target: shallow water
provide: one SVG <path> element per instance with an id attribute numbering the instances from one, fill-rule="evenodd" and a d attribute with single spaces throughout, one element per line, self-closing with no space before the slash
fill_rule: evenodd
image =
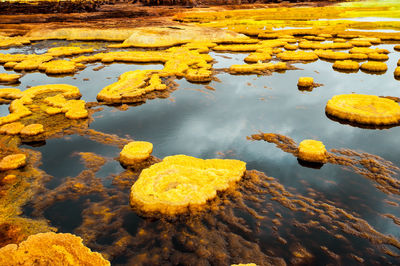
<path id="1" fill-rule="evenodd" d="M 352 93 L 371 94 L 399 97 L 399 82 L 392 77 L 398 58 L 390 44 L 376 46 L 390 50 L 390 58 L 387 62 L 389 69 L 384 75 L 375 75 L 362 72 L 347 74 L 334 71 L 331 63 L 319 60 L 308 64 L 294 64 L 298 69 L 264 76 L 250 75 L 231 75 L 223 72 L 215 75 L 219 79 L 208 84 L 213 90 L 201 84 L 192 84 L 183 79 L 176 81 L 179 87 L 169 98 L 149 100 L 144 104 L 133 106 L 124 111 L 112 106 L 107 106 L 95 113 L 90 128 L 101 132 L 153 143 L 154 147 L 153 156 L 160 158 L 171 155 L 184 154 L 201 158 L 231 158 L 246 161 L 248 170 L 254 169 L 274 178 L 290 192 L 330 204 L 366 221 L 379 232 L 399 238 L 399 225 L 379 214 L 390 213 L 400 218 L 400 210 L 386 201 L 400 203 L 399 195 L 389 195 L 375 187 L 375 182 L 338 165 L 327 164 L 318 169 L 301 166 L 293 155 L 277 148 L 274 144 L 262 141 L 249 141 L 246 137 L 259 132 L 270 132 L 285 135 L 298 142 L 309 138 L 323 141 L 328 149 L 350 149 L 378 155 L 400 167 L 400 151 L 396 148 L 399 144 L 400 126 L 387 129 L 365 129 L 335 122 L 325 115 L 325 103 L 334 95 Z M 91 152 L 106 158 L 105 164 L 94 174 L 107 189 L 108 195 L 122 195 L 118 203 L 109 203 L 97 192 L 75 197 L 61 189 L 67 198 L 53 201 L 50 196 L 43 206 L 34 200 L 24 208 L 27 217 L 45 217 L 62 232 L 70 232 L 80 235 L 84 238 L 86 230 L 95 232 L 96 237 L 86 243 L 93 249 L 113 254 L 112 263 L 130 264 L 141 254 L 152 256 L 159 253 L 165 242 L 168 255 L 162 255 L 169 261 L 154 261 L 141 258 L 137 263 L 150 264 L 169 264 L 175 259 L 179 263 L 189 265 L 191 260 L 185 262 L 184 258 L 196 259 L 199 266 L 203 263 L 222 264 L 215 253 L 212 258 L 193 250 L 181 239 L 190 234 L 194 240 L 205 239 L 210 240 L 209 249 L 225 247 L 229 263 L 249 262 L 251 251 L 235 256 L 233 235 L 258 246 L 261 254 L 283 258 L 288 263 L 322 264 L 340 262 L 346 265 L 357 263 L 352 254 L 362 258 L 369 264 L 396 264 L 398 258 L 386 255 L 379 247 L 366 239 L 342 231 L 320 217 L 297 211 L 293 211 L 270 198 L 254 194 L 261 202 L 256 203 L 244 197 L 246 204 L 266 216 L 263 220 L 256 219 L 233 198 L 232 211 L 235 217 L 242 217 L 250 231 L 244 230 L 220 212 L 215 215 L 206 214 L 174 221 L 141 217 L 128 207 L 130 185 L 121 188 L 112 183 L 112 175 L 120 175 L 125 169 L 113 158 L 118 157 L 120 148 L 100 143 L 79 135 L 67 135 L 61 138 L 49 139 L 40 147 L 22 146 L 42 152 L 42 164 L 40 168 L 53 177 L 46 185 L 47 193 L 62 186 L 69 177 L 76 177 L 87 168 L 80 160 L 79 152 Z M 127 71 L 139 69 L 161 69 L 162 65 L 147 65 L 111 64 L 98 71 L 92 71 L 101 63 L 94 63 L 73 76 L 59 77 L 49 77 L 41 73 L 26 73 L 18 86 L 22 91 L 28 86 L 57 83 L 66 83 L 79 87 L 85 101 L 95 101 L 97 93 L 104 87 L 116 81 L 119 75 Z M 97 201 L 122 215 L 116 218 L 118 225 L 86 227 L 82 225 L 84 218 Z M 213 67 L 218 69 L 241 63 L 247 54 L 211 53 L 216 62 Z M 312 76 L 317 83 L 324 84 L 311 91 L 299 91 L 296 85 L 298 78 L 303 76 Z M 130 244 L 120 254 L 111 245 L 121 234 L 147 243 Z M 51 44 L 44 42 L 39 45 L 0 51 L 4 52 L 44 52 L 42 47 Z M 293 252 L 299 250 L 299 246 L 305 248 L 311 256 L 296 257 Z M 318 220 L 323 227 L 301 227 L 312 220 Z M 321 250 L 321 246 L 325 246 L 341 258 L 336 259 Z M 6 105 L 1 105 L 0 110 L 1 117 L 7 114 Z M 161 232 L 169 236 L 173 240 L 164 242 Z M 231 221 L 226 227 L 214 225 Z M 287 244 L 279 241 L 277 235 L 287 240 Z M 258 253 L 258 257 L 253 258 L 259 262 L 263 257 Z M 344 235 L 344 239 L 333 236 L 338 234 Z M 242 193 L 246 193 L 245 187 L 240 187 Z M 200 225 L 199 232 L 192 228 Z M 140 235 L 141 229 L 149 233 Z M 7 71 L 0 67 L 0 73 Z M 120 225 L 123 234 L 117 230 Z M 220 240 L 230 244 L 222 245 Z M 99 218 L 98 224 L 105 222 Z M 3 89 L 10 86 L 0 85 Z"/>

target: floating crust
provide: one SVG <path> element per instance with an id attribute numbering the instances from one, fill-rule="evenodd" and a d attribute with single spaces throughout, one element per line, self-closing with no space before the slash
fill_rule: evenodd
<path id="1" fill-rule="evenodd" d="M 24 126 L 22 123 L 18 122 L 14 122 L 6 124 L 5 124 L 0 127 L 0 134 L 15 135 L 19 134 L 24 127 Z"/>
<path id="2" fill-rule="evenodd" d="M 335 61 L 335 62 L 332 67 L 335 69 L 351 71 L 355 71 L 359 70 L 359 63 L 351 60 L 346 60 L 342 61 Z"/>
<path id="3" fill-rule="evenodd" d="M 10 244 L 0 249 L 0 265 L 9 265 L 10 261 L 14 265 L 76 265 L 99 266 L 109 266 L 110 262 L 104 259 L 100 253 L 94 252 L 82 244 L 82 240 L 80 237 L 67 233 L 57 233 L 50 232 L 46 233 L 41 233 L 29 236 L 27 240 L 22 242 L 18 245 L 14 244 Z"/>
<path id="4" fill-rule="evenodd" d="M 260 72 L 269 71 L 279 70 L 283 70 L 287 69 L 287 64 L 283 62 L 280 62 L 276 63 L 261 63 L 253 64 L 235 65 L 231 65 L 229 69 L 230 72 L 234 74 L 259 74 Z"/>
<path id="5" fill-rule="evenodd" d="M 345 94 L 343 95 L 336 95 L 329 100 L 326 106 L 326 113 L 340 119 L 362 124 L 373 125 L 390 125 L 399 123 L 400 119 L 400 105 L 391 99 L 383 98 L 373 95 L 351 94 Z"/>
<path id="6" fill-rule="evenodd" d="M 326 161 L 326 153 L 327 153 L 326 149 L 324 145 L 321 141 L 311 140 L 304 140 L 299 144 L 298 149 L 298 158 L 304 161 L 322 163 Z"/>
<path id="7" fill-rule="evenodd" d="M 18 79 L 22 76 L 19 74 L 12 74 L 4 73 L 0 73 L 0 83 L 16 83 L 20 80 Z"/>
<path id="8" fill-rule="evenodd" d="M 14 154 L 6 156 L 0 160 L 0 171 L 4 171 L 16 169 L 25 165 L 26 165 L 26 155 L 24 154 Z"/>
<path id="9" fill-rule="evenodd" d="M 42 124 L 31 124 L 27 126 L 26 126 L 22 129 L 20 133 L 21 135 L 30 136 L 34 136 L 44 132 L 44 129 Z"/>
<path id="10" fill-rule="evenodd" d="M 375 53 L 370 53 L 369 52 L 368 57 L 369 60 L 384 61 L 388 60 L 389 58 L 387 54 Z"/>
<path id="11" fill-rule="evenodd" d="M 133 165 L 136 163 L 141 162 L 148 159 L 150 156 L 153 150 L 153 144 L 149 142 L 141 141 L 133 141 L 124 146 L 121 152 L 120 153 L 120 162 L 125 165 Z"/>
<path id="12" fill-rule="evenodd" d="M 386 64 L 387 63 L 382 62 L 371 61 L 364 63 L 361 65 L 361 69 L 366 71 L 375 72 L 383 72 L 387 70 L 388 68 Z"/>
<path id="13" fill-rule="evenodd" d="M 318 55 L 313 52 L 295 51 L 287 51 L 277 54 L 277 57 L 282 60 L 287 61 L 313 61 L 318 59 Z"/>
<path id="14" fill-rule="evenodd" d="M 137 208 L 145 213 L 158 212 L 164 214 L 178 214 L 187 211 L 189 207 L 194 207 L 204 205 L 207 201 L 216 197 L 218 191 L 223 191 L 229 188 L 233 184 L 241 179 L 246 169 L 246 163 L 237 160 L 215 159 L 204 160 L 184 155 L 167 156 L 162 162 L 153 165 L 149 168 L 143 170 L 138 179 L 131 189 L 130 202 L 131 206 Z"/>
<path id="15" fill-rule="evenodd" d="M 39 66 L 39 70 L 43 71 L 47 74 L 51 74 L 55 75 L 60 74 L 69 74 L 73 73 L 77 71 L 76 63 L 72 61 L 62 60 L 54 60 L 44 63 L 43 63 Z"/>
<path id="16" fill-rule="evenodd" d="M 312 87 L 314 83 L 314 79 L 311 77 L 300 77 L 297 84 L 300 87 Z"/>

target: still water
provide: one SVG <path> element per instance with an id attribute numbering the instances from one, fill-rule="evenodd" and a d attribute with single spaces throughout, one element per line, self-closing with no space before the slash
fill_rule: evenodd
<path id="1" fill-rule="evenodd" d="M 388 71 L 381 76 L 362 72 L 347 74 L 334 71 L 331 63 L 319 60 L 309 64 L 293 63 L 299 69 L 264 76 L 250 75 L 233 75 L 223 72 L 215 75 L 218 80 L 210 82 L 207 88 L 202 84 L 192 84 L 183 79 L 176 81 L 178 88 L 166 99 L 153 99 L 124 111 L 112 106 L 104 106 L 94 114 L 90 129 L 124 138 L 151 142 L 154 146 L 153 156 L 160 158 L 171 155 L 184 154 L 201 158 L 230 158 L 246 161 L 248 171 L 253 169 L 272 177 L 293 194 L 329 204 L 367 222 L 380 233 L 400 239 L 399 225 L 381 214 L 391 214 L 400 218 L 399 208 L 391 203 L 400 203 L 399 194 L 388 195 L 375 187 L 375 182 L 338 165 L 326 164 L 319 169 L 302 166 L 294 156 L 265 141 L 251 141 L 245 137 L 262 132 L 274 133 L 288 136 L 298 143 L 304 139 L 314 139 L 322 141 L 328 149 L 348 149 L 377 155 L 400 167 L 399 126 L 386 129 L 364 129 L 333 121 L 325 115 L 325 104 L 333 95 L 353 93 L 400 97 L 400 81 L 394 80 L 393 73 L 399 58 L 391 45 L 385 44 L 376 47 L 389 49 Z M 364 264 L 398 264 L 398 257 L 387 255 L 379 244 L 341 229 L 335 222 L 328 222 L 320 216 L 290 209 L 271 199 L 271 195 L 258 194 L 241 185 L 239 189 L 244 196 L 244 205 L 263 215 L 264 219 L 257 219 L 237 200 L 220 212 L 175 220 L 142 217 L 129 208 L 129 189 L 134 180 L 121 188 L 111 181 L 126 170 L 115 160 L 121 148 L 96 142 L 85 136 L 75 134 L 48 140 L 40 147 L 22 146 L 42 152 L 41 169 L 51 176 L 43 195 L 61 187 L 70 178 L 78 178 L 86 168 L 80 159 L 79 152 L 92 152 L 106 159 L 104 165 L 93 174 L 107 189 L 107 196 L 97 192 L 68 197 L 61 200 L 49 200 L 48 204 L 41 205 L 34 201 L 25 207 L 26 217 L 44 217 L 61 232 L 71 232 L 83 237 L 86 244 L 94 250 L 106 253 L 114 264 L 133 264 L 222 265 L 226 263 L 266 263 L 272 257 L 282 258 L 289 264 L 337 264 L 352 265 L 364 261 Z M 139 69 L 162 69 L 162 64 L 150 65 L 112 64 L 93 72 L 101 63 L 94 63 L 73 76 L 59 78 L 37 73 L 26 73 L 17 88 L 45 84 L 64 83 L 78 86 L 86 102 L 96 101 L 96 95 L 104 87 L 116 81 L 123 72 Z M 96 204 L 108 207 L 119 216 L 107 222 L 99 218 L 99 225 L 89 228 L 83 224 Z M 211 53 L 216 62 L 213 67 L 219 69 L 242 63 L 247 54 Z M 303 76 L 314 77 L 314 81 L 323 85 L 310 91 L 299 91 L 296 85 L 298 78 Z M 4 53 L 17 52 L 44 52 L 43 47 L 52 45 L 44 42 L 37 45 L 0 51 Z M 117 241 L 122 235 L 131 241 L 118 250 Z M 8 113 L 7 106 L 1 105 L 1 117 Z M 394 246 L 386 245 L 391 251 L 400 253 Z M 255 201 L 245 197 L 254 192 Z M 305 226 L 316 221 L 322 226 Z M 232 211 L 228 218 L 222 215 Z M 106 49 L 101 43 L 98 50 Z M 119 195 L 114 203 L 112 196 Z M 346 218 L 338 217 L 344 224 Z M 55 42 L 58 46 L 67 42 Z M 398 172 L 392 177 L 399 179 Z M 187 237 L 195 243 L 189 244 Z M 0 73 L 7 72 L 1 67 Z M 246 229 L 237 225 L 244 224 Z"/>

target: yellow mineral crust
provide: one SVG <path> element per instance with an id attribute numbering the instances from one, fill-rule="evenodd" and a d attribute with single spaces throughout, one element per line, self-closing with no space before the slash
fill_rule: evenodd
<path id="1" fill-rule="evenodd" d="M 351 94 L 345 94 L 343 95 L 336 95 L 329 100 L 326 106 L 326 113 L 337 118 L 361 124 L 376 125 L 388 125 L 400 123 L 400 105 L 391 99 L 383 98 L 373 95 Z"/>
<path id="2" fill-rule="evenodd" d="M 65 113 L 65 116 L 70 119 L 79 119 L 86 118 L 88 117 L 88 113 L 85 107 L 85 102 L 82 100 L 67 100 L 62 94 L 58 94 L 55 96 L 45 98 L 45 102 L 52 107 L 61 109 L 61 112 Z M 49 115 L 51 112 L 50 110 L 50 113 L 47 107 L 46 111 Z"/>
<path id="3" fill-rule="evenodd" d="M 388 60 L 389 58 L 387 54 L 374 53 L 370 53 L 369 55 L 368 53 L 368 58 L 369 60 L 384 61 Z"/>
<path id="4" fill-rule="evenodd" d="M 350 48 L 349 53 L 357 54 L 362 53 L 360 54 L 365 54 L 378 53 L 387 54 L 390 52 L 386 49 L 374 48 L 376 49 L 361 47 L 355 47 L 351 49 Z"/>
<path id="5" fill-rule="evenodd" d="M 138 162 L 141 162 L 149 158 L 153 150 L 153 144 L 149 142 L 141 141 L 133 141 L 124 146 L 122 151 L 120 153 L 120 162 L 125 165 L 133 165 Z"/>
<path id="6" fill-rule="evenodd" d="M 22 242 L 18 245 L 14 244 L 10 244 L 0 249 L 0 265 L 26 265 L 74 265 L 109 266 L 110 262 L 104 259 L 100 253 L 92 252 L 88 247 L 84 246 L 80 237 L 67 233 L 57 233 L 49 232 L 47 233 L 41 233 L 29 236 L 27 240 Z"/>
<path id="7" fill-rule="evenodd" d="M 20 46 L 31 43 L 29 42 L 31 41 L 27 38 L 23 37 L 6 37 L 0 36 L 0 47 L 5 48 L 6 48 L 14 46 Z"/>
<path id="8" fill-rule="evenodd" d="M 260 63 L 252 64 L 236 65 L 232 65 L 229 67 L 229 71 L 234 74 L 257 74 L 264 71 L 284 70 L 288 68 L 287 67 L 286 63 L 282 62 L 279 62 L 275 64 L 273 63 Z"/>
<path id="9" fill-rule="evenodd" d="M 72 61 L 62 60 L 54 60 L 42 64 L 39 66 L 39 70 L 43 71 L 47 74 L 68 74 L 73 73 L 77 71 L 76 63 Z"/>
<path id="10" fill-rule="evenodd" d="M 22 123 L 18 122 L 12 122 L 14 123 L 5 124 L 0 127 L 0 133 L 3 134 L 11 135 L 15 135 L 19 134 L 24 127 L 24 126 Z"/>
<path id="11" fill-rule="evenodd" d="M 397 78 L 400 77 L 400 67 L 396 67 L 394 72 L 394 76 Z"/>
<path id="12" fill-rule="evenodd" d="M 22 129 L 20 133 L 21 135 L 30 136 L 34 136 L 44 132 L 44 129 L 42 124 L 31 124 L 27 126 L 26 126 Z"/>
<path id="13" fill-rule="evenodd" d="M 370 47 L 372 44 L 368 41 L 356 40 L 352 40 L 348 43 L 351 43 L 353 46 L 358 47 Z"/>
<path id="14" fill-rule="evenodd" d="M 313 52 L 295 51 L 287 51 L 277 54 L 277 57 L 282 60 L 287 61 L 313 61 L 318 59 L 318 55 Z"/>
<path id="15" fill-rule="evenodd" d="M 382 62 L 370 61 L 365 63 L 364 62 L 361 66 L 361 69 L 366 71 L 375 72 L 383 72 L 387 70 L 387 66 L 386 63 Z"/>
<path id="16" fill-rule="evenodd" d="M 400 45 L 396 45 L 393 47 L 395 51 L 400 51 Z"/>
<path id="17" fill-rule="evenodd" d="M 335 62 L 332 67 L 335 69 L 350 71 L 355 71 L 359 70 L 359 63 L 351 60 L 346 60 L 342 61 L 335 61 Z"/>
<path id="18" fill-rule="evenodd" d="M 351 54 L 343 52 L 337 52 L 330 50 L 321 50 L 319 49 L 314 51 L 318 56 L 319 58 L 331 60 L 344 60 L 349 59 L 351 58 Z"/>
<path id="19" fill-rule="evenodd" d="M 77 87 L 65 84 L 52 84 L 50 85 L 43 85 L 32 87 L 22 92 L 22 96 L 20 95 L 16 95 L 18 92 L 11 93 L 11 96 L 21 96 L 19 98 L 12 101 L 9 108 L 10 114 L 6 116 L 0 118 L 0 125 L 8 123 L 15 122 L 20 119 L 27 116 L 33 114 L 29 107 L 33 102 L 34 98 L 42 94 L 59 94 L 66 99 L 73 98 L 71 99 L 82 97 Z M 1 96 L 1 90 L 0 93 Z"/>
<path id="20" fill-rule="evenodd" d="M 239 43 L 243 40 L 246 41 L 251 39 L 244 35 L 232 31 L 215 28 L 193 26 L 189 26 L 179 25 L 181 26 L 169 27 L 142 27 L 133 29 L 131 35 L 123 43 L 124 46 L 142 47 L 170 47 L 175 45 L 193 42 Z"/>
<path id="21" fill-rule="evenodd" d="M 90 53 L 93 52 L 93 48 L 90 48 L 84 49 L 80 47 L 68 46 L 64 47 L 56 47 L 50 48 L 47 52 L 47 54 L 56 57 L 65 56 L 69 56 L 86 53 Z"/>
<path id="22" fill-rule="evenodd" d="M 298 46 L 293 44 L 288 44 L 283 47 L 287 50 L 294 51 L 292 50 L 297 50 Z"/>
<path id="23" fill-rule="evenodd" d="M 154 91 L 161 91 L 166 89 L 166 85 L 162 83 L 161 78 L 155 72 L 157 71 L 145 70 L 138 70 L 134 71 L 130 71 L 125 73 L 120 76 L 118 81 L 102 89 L 97 96 L 97 101 L 103 101 L 109 103 L 115 103 L 132 102 L 143 100 L 139 98 L 145 94 Z"/>
<path id="24" fill-rule="evenodd" d="M 26 163 L 26 155 L 24 154 L 14 154 L 6 156 L 0 160 L 0 171 L 5 171 L 9 170 L 16 169 L 25 165 Z"/>
<path id="25" fill-rule="evenodd" d="M 299 144 L 298 149 L 298 158 L 304 161 L 315 162 L 323 163 L 326 159 L 326 150 L 324 145 L 321 141 L 311 140 L 304 140 Z"/>
<path id="26" fill-rule="evenodd" d="M 29 56 L 25 59 L 17 63 L 13 68 L 16 71 L 32 71 L 36 70 L 44 63 L 52 59 L 53 59 L 53 57 L 48 55 L 37 55 L 33 54 L 31 55 L 27 55 Z"/>
<path id="27" fill-rule="evenodd" d="M 167 156 L 163 161 L 143 170 L 138 179 L 131 188 L 130 201 L 131 206 L 137 208 L 146 213 L 157 212 L 164 214 L 178 214 L 187 211 L 189 207 L 194 207 L 205 204 L 207 201 L 216 197 L 218 191 L 223 191 L 229 188 L 233 184 L 239 181 L 244 174 L 247 165 L 244 162 L 236 160 L 212 159 L 205 160 L 183 155 Z"/>
<path id="28" fill-rule="evenodd" d="M 257 52 L 249 54 L 244 60 L 247 63 L 258 63 L 256 62 L 261 61 L 270 60 L 272 58 L 270 53 L 266 52 L 263 53 Z M 271 52 L 272 54 L 272 51 Z"/>
<path id="29" fill-rule="evenodd" d="M 22 76 L 18 74 L 16 74 L 0 73 L 0 83 L 16 83 L 18 82 L 20 77 Z"/>
<path id="30" fill-rule="evenodd" d="M 300 77 L 297 84 L 300 87 L 309 87 L 313 86 L 314 82 L 314 79 L 311 77 Z"/>
<path id="31" fill-rule="evenodd" d="M 324 43 L 308 41 L 303 41 L 299 43 L 299 48 L 304 49 L 349 49 L 353 47 L 352 43 L 344 42 Z"/>

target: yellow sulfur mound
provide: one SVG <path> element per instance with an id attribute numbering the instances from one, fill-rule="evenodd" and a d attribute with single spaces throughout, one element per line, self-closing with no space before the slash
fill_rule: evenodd
<path id="1" fill-rule="evenodd" d="M 394 70 L 394 75 L 397 79 L 398 78 L 400 77 L 400 67 L 396 67 L 395 72 Z"/>
<path id="2" fill-rule="evenodd" d="M 348 59 L 357 60 L 367 60 L 368 58 L 368 54 L 356 53 L 352 53 L 354 54 L 350 54 L 350 58 Z"/>
<path id="3" fill-rule="evenodd" d="M 292 50 L 297 50 L 298 46 L 293 44 L 288 44 L 283 47 L 287 50 L 294 51 Z"/>
<path id="4" fill-rule="evenodd" d="M 216 197 L 218 191 L 223 191 L 229 188 L 233 184 L 241 179 L 246 169 L 246 163 L 236 160 L 212 159 L 205 160 L 183 155 L 168 156 L 161 162 L 153 165 L 149 168 L 143 170 L 135 184 L 131 187 L 130 203 L 132 207 L 136 207 L 145 212 L 159 212 L 163 214 L 177 214 L 187 211 L 189 206 L 193 207 L 205 204 L 207 201 Z"/>
<path id="5" fill-rule="evenodd" d="M 0 160 L 0 171 L 5 171 L 9 170 L 16 169 L 25 165 L 26 163 L 26 155 L 24 154 L 14 154 L 6 156 Z"/>
<path id="6" fill-rule="evenodd" d="M 252 53 L 243 60 L 247 63 L 258 63 L 256 62 L 261 61 L 270 60 L 272 58 L 270 53 L 266 52 L 254 52 L 256 53 Z"/>
<path id="7" fill-rule="evenodd" d="M 369 60 L 384 61 L 388 60 L 389 58 L 387 54 L 374 53 L 370 53 L 369 55 L 368 53 L 368 58 Z"/>
<path id="8" fill-rule="evenodd" d="M 386 49 L 382 49 L 378 48 L 375 49 L 362 47 L 355 47 L 351 49 L 350 48 L 349 53 L 357 54 L 359 53 L 363 54 L 378 53 L 387 54 L 390 52 Z"/>
<path id="9" fill-rule="evenodd" d="M 19 134 L 24 127 L 24 126 L 22 123 L 18 122 L 14 122 L 12 123 L 6 124 L 1 126 L 0 129 L 0 133 L 3 134 L 11 135 L 15 135 Z"/>
<path id="10" fill-rule="evenodd" d="M 16 83 L 18 82 L 20 77 L 22 76 L 18 74 L 10 74 L 4 73 L 0 73 L 0 83 Z"/>
<path id="11" fill-rule="evenodd" d="M 395 51 L 400 51 L 400 45 L 396 45 L 393 47 Z"/>
<path id="12" fill-rule="evenodd" d="M 311 77 L 300 77 L 297 84 L 300 87 L 309 87 L 313 86 L 314 82 L 314 79 Z"/>
<path id="13" fill-rule="evenodd" d="M 351 56 L 351 54 L 343 52 L 335 52 L 331 50 L 321 50 L 319 49 L 314 51 L 318 56 L 319 58 L 331 60 L 345 60 L 350 58 Z"/>
<path id="14" fill-rule="evenodd" d="M 77 71 L 76 65 L 74 62 L 65 60 L 55 60 L 48 62 L 44 63 L 39 66 L 39 70 L 43 71 L 47 74 L 68 74 L 73 73 Z"/>
<path id="15" fill-rule="evenodd" d="M 346 120 L 362 124 L 377 125 L 385 125 L 396 124 L 400 122 L 400 106 L 393 100 L 372 95 L 352 94 L 346 94 L 342 95 L 336 95 L 329 100 L 326 106 L 326 113 L 340 119 Z"/>
<path id="16" fill-rule="evenodd" d="M 27 126 L 26 126 L 22 129 L 20 133 L 21 135 L 30 136 L 34 136 L 44 132 L 44 129 L 42 124 L 31 124 Z"/>
<path id="17" fill-rule="evenodd" d="M 211 81 L 212 77 L 212 71 L 205 69 L 191 69 L 187 70 L 185 77 L 187 81 L 192 82 L 207 82 Z"/>
<path id="18" fill-rule="evenodd" d="M 287 51 L 277 54 L 277 57 L 282 60 L 287 61 L 313 61 L 318 59 L 318 55 L 313 52 L 295 51 Z"/>
<path id="19" fill-rule="evenodd" d="M 104 101 L 108 103 L 115 103 L 134 102 L 143 100 L 140 97 L 145 94 L 154 91 L 161 91 L 167 89 L 166 85 L 161 83 L 162 82 L 158 74 L 155 74 L 155 71 L 145 70 L 138 70 L 134 71 L 130 71 L 125 73 L 120 76 L 118 82 L 112 84 L 102 89 L 97 96 L 97 101 Z"/>
<path id="20" fill-rule="evenodd" d="M 231 65 L 229 69 L 230 72 L 234 74 L 256 74 L 260 73 L 264 71 L 283 70 L 287 69 L 287 64 L 283 62 L 279 62 L 275 64 L 273 63 L 261 63 L 253 64 L 235 65 Z"/>
<path id="21" fill-rule="evenodd" d="M 369 61 L 369 62 L 364 63 L 361 65 L 361 69 L 366 71 L 375 72 L 383 72 L 387 70 L 387 66 L 386 63 L 373 61 Z"/>
<path id="22" fill-rule="evenodd" d="M 370 47 L 372 45 L 369 41 L 357 40 L 353 40 L 348 43 L 351 43 L 353 46 L 358 47 Z"/>
<path id="23" fill-rule="evenodd" d="M 122 151 L 120 153 L 120 162 L 125 165 L 134 165 L 135 163 L 143 161 L 149 158 L 153 150 L 153 144 L 149 142 L 141 141 L 133 141 L 124 146 Z"/>
<path id="24" fill-rule="evenodd" d="M 93 252 L 82 244 L 82 240 L 80 237 L 67 233 L 57 233 L 50 232 L 46 233 L 41 233 L 29 236 L 27 240 L 18 245 L 14 244 L 10 244 L 0 249 L 0 265 L 10 265 L 10 261 L 14 265 L 76 265 L 99 266 L 109 266 L 111 263 L 104 259 L 100 253 Z"/>
<path id="25" fill-rule="evenodd" d="M 334 65 L 333 63 L 333 68 L 336 69 L 350 71 L 355 71 L 359 70 L 359 63 L 356 62 L 351 60 L 346 60 L 342 61 L 335 61 Z"/>
<path id="26" fill-rule="evenodd" d="M 52 97 L 48 97 L 44 100 L 46 103 L 54 108 L 58 108 L 61 109 L 61 112 L 65 113 L 65 116 L 70 119 L 79 119 L 86 118 L 88 117 L 88 113 L 85 107 L 85 102 L 82 100 L 68 100 L 61 94 L 56 94 L 58 95 Z M 46 111 L 49 115 L 52 111 L 49 112 L 47 107 Z M 55 112 L 53 113 L 57 113 L 59 112 Z"/>
<path id="27" fill-rule="evenodd" d="M 321 141 L 311 140 L 304 140 L 299 144 L 298 149 L 298 158 L 304 161 L 315 162 L 323 163 L 326 159 L 326 150 L 324 145 Z"/>
<path id="28" fill-rule="evenodd" d="M 48 55 L 38 55 L 32 54 L 34 55 L 27 55 L 29 56 L 25 59 L 17 63 L 13 68 L 16 71 L 33 71 L 38 69 L 43 63 L 53 59 L 53 57 Z"/>

